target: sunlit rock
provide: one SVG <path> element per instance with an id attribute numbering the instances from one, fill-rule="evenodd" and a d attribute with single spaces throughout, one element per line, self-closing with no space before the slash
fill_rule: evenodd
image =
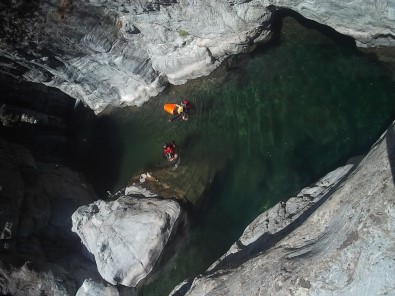
<path id="1" fill-rule="evenodd" d="M 91 295 L 100 296 L 118 296 L 120 295 L 118 291 L 115 287 L 108 284 L 106 286 L 104 283 L 95 281 L 91 279 L 86 279 L 83 284 L 78 290 L 76 294 L 76 296 L 87 296 Z"/>
<path id="2" fill-rule="evenodd" d="M 73 231 L 77 233 L 86 247 L 94 256 L 98 270 L 102 277 L 111 284 L 119 284 L 134 287 L 150 273 L 164 249 L 172 234 L 177 228 L 181 213 L 181 209 L 177 202 L 170 200 L 163 200 L 156 198 L 146 198 L 140 193 L 138 197 L 122 196 L 113 201 L 107 201 L 100 200 L 86 206 L 80 207 L 73 215 Z"/>
<path id="3" fill-rule="evenodd" d="M 150 1 L 47 1 L 32 3 L 19 0 L 11 3 L 1 4 L 2 33 L 0 37 L 0 56 L 8 58 L 1 64 L 10 74 L 18 72 L 30 81 L 39 82 L 58 88 L 73 97 L 82 101 L 95 111 L 100 112 L 108 105 L 140 105 L 163 89 L 167 83 L 182 84 L 187 80 L 209 74 L 213 70 L 228 56 L 246 50 L 255 40 L 267 40 L 270 31 L 266 28 L 271 15 L 257 0 L 250 4 L 236 3 L 230 4 L 226 1 L 159 1 L 154 3 Z"/>
<path id="4" fill-rule="evenodd" d="M 255 43 L 270 40 L 272 13 L 276 8 L 289 8 L 298 12 L 305 17 L 332 27 L 339 32 L 355 38 L 358 46 L 394 46 L 395 6 L 392 1 L 375 1 L 362 4 L 358 1 L 345 2 L 316 0 L 312 1 L 227 1 L 223 0 L 141 1 L 110 0 L 42 1 L 36 2 L 17 0 L 0 3 L 0 56 L 4 58 L 0 65 L 4 72 L 55 87 L 83 102 L 96 112 L 100 112 L 108 105 L 141 105 L 151 97 L 157 95 L 168 84 L 182 84 L 188 80 L 209 74 L 229 56 L 250 50 Z"/>

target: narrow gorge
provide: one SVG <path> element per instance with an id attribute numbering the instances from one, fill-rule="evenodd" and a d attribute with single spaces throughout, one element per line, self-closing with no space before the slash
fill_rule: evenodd
<path id="1" fill-rule="evenodd" d="M 358 295 L 395 294 L 394 236 L 395 74 L 395 4 L 391 1 L 278 1 L 236 0 L 232 1 L 158 0 L 113 1 L 101 0 L 7 0 L 0 3 L 0 84 L 2 91 L 0 102 L 0 295 Z M 171 117 L 162 110 L 165 103 L 176 103 L 188 98 L 192 105 L 189 121 L 168 122 Z M 161 146 L 175 139 L 180 157 L 174 164 L 162 159 Z"/>

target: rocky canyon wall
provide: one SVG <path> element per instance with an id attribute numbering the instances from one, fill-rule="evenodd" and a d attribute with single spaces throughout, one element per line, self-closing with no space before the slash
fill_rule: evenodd
<path id="1" fill-rule="evenodd" d="M 329 26 L 342 33 L 355 38 L 358 46 L 393 46 L 395 42 L 395 4 L 391 1 L 353 1 L 349 2 L 333 1 L 261 1 L 168 0 L 152 1 L 147 0 L 131 1 L 118 0 L 114 1 L 98 0 L 93 1 L 71 0 L 45 0 L 34 2 L 21 0 L 13 1 L 8 0 L 0 4 L 0 63 L 0 71 L 32 81 L 55 87 L 86 104 L 98 113 L 108 105 L 140 105 L 163 89 L 168 83 L 181 84 L 190 79 L 209 74 L 228 56 L 249 50 L 257 42 L 267 41 L 270 37 L 273 12 L 282 7 L 295 10 L 307 18 Z"/>

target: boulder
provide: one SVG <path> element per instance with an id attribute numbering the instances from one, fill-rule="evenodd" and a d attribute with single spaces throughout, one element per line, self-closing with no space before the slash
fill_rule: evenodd
<path id="1" fill-rule="evenodd" d="M 121 196 L 117 200 L 107 201 L 100 200 L 85 206 L 80 207 L 72 216 L 73 226 L 72 230 L 78 234 L 86 248 L 92 253 L 95 259 L 99 273 L 108 282 L 115 285 L 120 284 L 125 286 L 134 287 L 150 273 L 161 255 L 172 234 L 177 228 L 181 213 L 181 209 L 178 203 L 172 200 L 164 200 L 152 197 L 146 198 L 143 194 L 137 195 L 132 196 Z"/>

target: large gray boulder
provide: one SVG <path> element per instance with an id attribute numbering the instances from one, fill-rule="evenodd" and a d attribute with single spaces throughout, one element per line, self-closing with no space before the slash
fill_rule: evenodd
<path id="1" fill-rule="evenodd" d="M 185 282 L 178 286 L 173 295 L 307 295 L 392 295 L 394 290 L 395 250 L 393 246 L 395 242 L 395 188 L 394 184 L 395 152 L 395 127 L 393 123 L 359 165 L 322 205 L 309 216 L 303 217 L 305 211 L 298 207 L 290 206 L 288 202 L 268 212 L 280 212 L 276 217 L 265 212 L 248 227 L 241 238 L 221 260 L 212 266 L 209 271 L 190 282 Z M 289 231 L 284 231 L 283 219 L 290 219 L 278 210 L 281 206 L 285 212 L 296 212 L 302 220 L 294 220 L 289 225 Z M 269 220 L 277 219 L 279 226 L 277 231 L 268 225 Z M 267 239 L 268 234 L 272 239 Z"/>
<path id="2" fill-rule="evenodd" d="M 177 202 L 170 200 L 164 200 L 152 197 L 148 198 L 142 195 L 122 196 L 113 201 L 107 201 L 100 200 L 86 206 L 81 207 L 72 215 L 73 225 L 72 230 L 78 234 L 86 247 L 93 255 L 97 264 L 97 268 L 103 279 L 112 284 L 120 284 L 125 286 L 134 287 L 151 272 L 155 264 L 161 255 L 173 232 L 177 228 L 181 214 L 181 208 Z"/>

